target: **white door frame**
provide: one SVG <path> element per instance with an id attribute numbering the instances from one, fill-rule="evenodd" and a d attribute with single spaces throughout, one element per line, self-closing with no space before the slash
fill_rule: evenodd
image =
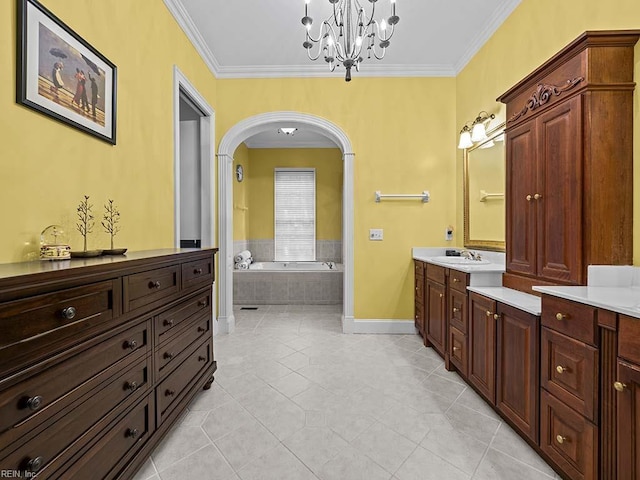
<path id="1" fill-rule="evenodd" d="M 340 127 L 321 117 L 293 111 L 280 111 L 260 114 L 241 121 L 235 125 L 225 134 L 220 143 L 218 153 L 218 188 L 219 250 L 219 296 L 221 300 L 219 308 L 220 332 L 231 333 L 235 330 L 235 320 L 233 309 L 233 155 L 238 146 L 244 141 L 255 134 L 271 130 L 284 123 L 292 127 L 304 128 L 329 138 L 341 149 L 343 156 L 343 254 L 344 274 L 343 313 L 342 320 L 344 333 L 352 333 L 354 325 L 354 196 L 353 163 L 354 155 L 350 140 Z"/>
<path id="2" fill-rule="evenodd" d="M 180 248 L 180 91 L 184 92 L 204 115 L 200 120 L 200 156 L 201 178 L 200 192 L 201 196 L 201 247 L 212 247 L 216 237 L 214 215 L 216 210 L 214 193 L 215 177 L 214 161 L 215 137 L 215 111 L 176 65 L 174 65 L 173 107 L 174 111 L 173 119 L 174 135 L 174 244 L 176 248 Z M 213 318 L 216 319 L 215 310 L 215 285 L 213 291 Z M 218 322 L 214 321 L 214 335 L 218 329 Z"/>

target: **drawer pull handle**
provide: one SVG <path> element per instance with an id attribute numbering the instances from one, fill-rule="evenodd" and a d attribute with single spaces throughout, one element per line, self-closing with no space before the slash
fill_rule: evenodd
<path id="1" fill-rule="evenodd" d="M 203 272 L 202 268 L 196 268 L 193 273 L 197 275 L 203 274 L 201 273 Z"/>
<path id="2" fill-rule="evenodd" d="M 198 359 L 198 361 L 202 361 L 202 362 L 206 361 L 206 357 L 202 356 L 199 356 Z"/>
<path id="3" fill-rule="evenodd" d="M 460 347 L 454 346 L 453 349 L 454 353 L 455 352 L 460 350 Z"/>
<path id="4" fill-rule="evenodd" d="M 457 278 L 453 278 L 453 282 L 456 283 L 458 283 L 460 280 Z"/>
<path id="5" fill-rule="evenodd" d="M 489 317 L 492 315 L 492 312 L 487 310 L 486 312 L 486 316 Z"/>
<path id="6" fill-rule="evenodd" d="M 566 440 L 567 442 L 567 438 L 561 435 L 557 435 L 556 438 L 556 440 L 558 444 L 563 444 Z"/>
<path id="7" fill-rule="evenodd" d="M 559 374 L 563 374 L 563 373 L 568 370 L 566 368 L 559 365 L 557 367 L 556 365 L 556 370 Z"/>
<path id="8" fill-rule="evenodd" d="M 197 330 L 200 333 L 202 333 L 206 331 L 207 330 L 203 327 L 199 326 Z"/>
<path id="9" fill-rule="evenodd" d="M 160 281 L 150 281 L 148 285 L 150 289 L 159 289 L 161 285 Z"/>
<path id="10" fill-rule="evenodd" d="M 137 428 L 129 428 L 128 430 L 127 428 L 126 435 L 127 437 L 136 438 L 139 434 L 139 432 Z"/>
<path id="11" fill-rule="evenodd" d="M 35 472 L 39 471 L 42 467 L 44 463 L 44 459 L 42 456 L 38 456 L 38 457 L 28 460 L 27 465 L 26 463 L 27 470 L 31 472 Z"/>
<path id="12" fill-rule="evenodd" d="M 174 356 L 174 354 L 170 352 L 165 352 L 164 354 L 164 358 L 167 359 L 172 359 Z"/>
<path id="13" fill-rule="evenodd" d="M 207 305 L 207 302 L 204 300 L 200 300 L 197 305 L 200 307 L 203 307 Z"/>
<path id="14" fill-rule="evenodd" d="M 536 200 L 538 200 L 542 198 L 542 195 L 537 193 L 535 193 L 533 198 Z"/>
<path id="15" fill-rule="evenodd" d="M 175 395 L 175 391 L 169 389 L 165 391 L 165 396 L 173 396 Z"/>
<path id="16" fill-rule="evenodd" d="M 528 202 L 530 202 L 531 201 L 533 197 L 530 195 L 528 195 L 525 197 Z"/>
<path id="17" fill-rule="evenodd" d="M 72 307 L 74 306 L 70 306 L 65 308 L 61 311 L 61 316 L 67 320 L 71 320 L 76 317 L 77 312 L 76 308 Z"/>
<path id="18" fill-rule="evenodd" d="M 456 313 L 460 311 L 457 307 L 453 307 L 453 313 Z"/>
<path id="19" fill-rule="evenodd" d="M 138 345 L 136 341 L 135 340 L 125 341 L 124 347 L 125 349 L 128 348 L 132 350 L 134 350 L 136 349 Z"/>
<path id="20" fill-rule="evenodd" d="M 174 321 L 172 319 L 170 320 L 164 320 L 163 325 L 168 327 L 172 327 L 174 325 Z"/>
<path id="21" fill-rule="evenodd" d="M 615 382 L 614 383 L 614 389 L 619 392 L 623 392 L 627 387 L 627 385 L 621 382 L 617 381 Z"/>
<path id="22" fill-rule="evenodd" d="M 26 405 L 30 410 L 35 411 L 39 409 L 42 406 L 43 402 L 43 398 L 44 397 L 37 395 L 33 397 L 31 397 L 26 401 Z"/>
<path id="23" fill-rule="evenodd" d="M 498 314 L 493 314 L 493 318 L 496 320 L 498 320 L 500 317 L 500 315 Z"/>
<path id="24" fill-rule="evenodd" d="M 557 313 L 556 315 L 556 319 L 559 321 L 561 321 L 566 319 L 569 317 L 566 315 L 561 313 Z"/>
<path id="25" fill-rule="evenodd" d="M 137 382 L 133 381 L 125 383 L 125 389 L 131 391 L 131 392 L 135 391 L 138 387 L 138 386 Z"/>
<path id="26" fill-rule="evenodd" d="M 439 298 L 443 298 L 444 294 L 440 293 L 439 296 Z"/>

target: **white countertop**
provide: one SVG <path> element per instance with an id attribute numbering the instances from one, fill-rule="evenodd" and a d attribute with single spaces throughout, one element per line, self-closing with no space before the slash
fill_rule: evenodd
<path id="1" fill-rule="evenodd" d="M 472 264 L 454 264 L 438 260 L 433 257 L 444 257 L 448 248 L 430 247 L 414 247 L 412 250 L 413 259 L 452 269 L 466 273 L 496 273 L 500 274 L 505 272 L 505 254 L 501 252 L 496 252 L 477 250 L 472 250 L 480 254 L 483 258 L 491 263 L 480 263 L 476 265 Z"/>
<path id="2" fill-rule="evenodd" d="M 511 306 L 537 316 L 541 316 L 541 298 L 536 296 L 512 289 L 500 286 L 490 287 L 476 287 L 470 286 L 466 290 L 477 293 L 497 301 Z"/>
<path id="3" fill-rule="evenodd" d="M 546 294 L 623 314 L 636 318 L 640 318 L 640 267 L 628 266 L 588 266 L 588 286 L 534 286 L 533 290 Z"/>

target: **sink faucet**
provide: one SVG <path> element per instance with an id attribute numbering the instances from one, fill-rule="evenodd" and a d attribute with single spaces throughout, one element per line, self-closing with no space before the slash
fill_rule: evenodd
<path id="1" fill-rule="evenodd" d="M 470 250 L 460 250 L 460 255 L 470 260 L 479 261 L 481 260 L 481 255 L 478 253 L 474 252 Z"/>

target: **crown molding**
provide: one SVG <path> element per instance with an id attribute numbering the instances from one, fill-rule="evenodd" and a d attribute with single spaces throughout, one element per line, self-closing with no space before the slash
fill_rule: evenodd
<path id="1" fill-rule="evenodd" d="M 165 5 L 201 57 L 215 77 L 218 77 L 219 73 L 221 67 L 188 13 L 181 0 L 163 0 Z"/>
<path id="2" fill-rule="evenodd" d="M 323 149 L 321 148 L 333 149 L 340 148 L 334 143 L 328 139 L 323 138 L 319 139 L 300 141 L 296 142 L 295 138 L 288 138 L 289 142 L 284 142 L 283 139 L 268 139 L 256 141 L 255 137 L 246 139 L 243 143 L 249 148 L 262 149 L 291 149 L 308 148 Z"/>
<path id="3" fill-rule="evenodd" d="M 455 65 L 454 72 L 454 76 L 457 76 L 466 66 L 482 47 L 491 37 L 500 26 L 510 15 L 521 2 L 523 0 L 509 0 L 502 5 L 492 16 L 486 24 L 484 29 L 478 34 L 474 38 L 465 52 Z"/>

